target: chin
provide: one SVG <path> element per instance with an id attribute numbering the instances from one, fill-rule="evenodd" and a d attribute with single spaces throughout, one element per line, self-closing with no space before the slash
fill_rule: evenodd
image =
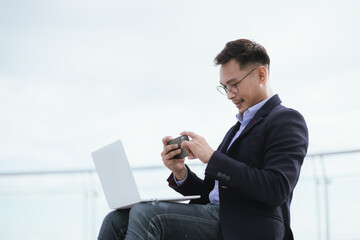
<path id="1" fill-rule="evenodd" d="M 242 114 L 246 111 L 245 110 L 241 109 L 238 109 L 240 114 Z"/>
<path id="2" fill-rule="evenodd" d="M 245 106 L 240 107 L 242 108 L 238 108 L 240 114 L 242 114 L 247 110 L 248 110 L 249 107 Z"/>

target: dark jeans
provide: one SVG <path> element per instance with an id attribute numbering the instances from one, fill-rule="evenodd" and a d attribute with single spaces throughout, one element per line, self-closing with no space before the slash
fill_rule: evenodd
<path id="1" fill-rule="evenodd" d="M 106 216 L 101 227 L 98 240 L 118 240 L 122 239 L 131 240 L 143 240 L 147 239 L 152 240 L 158 239 L 169 240 L 181 240 L 185 239 L 198 240 L 217 240 L 222 239 L 219 217 L 219 207 L 211 204 L 205 205 L 162 202 L 156 203 L 141 203 L 137 204 L 131 209 L 112 211 Z"/>

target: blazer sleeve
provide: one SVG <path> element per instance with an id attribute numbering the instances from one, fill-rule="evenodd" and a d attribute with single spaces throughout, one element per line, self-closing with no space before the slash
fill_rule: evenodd
<path id="1" fill-rule="evenodd" d="M 262 133 L 264 143 L 261 148 L 257 150 L 259 153 L 254 154 L 254 158 L 260 156 L 261 168 L 251 167 L 245 163 L 251 162 L 254 159 L 245 159 L 242 155 L 230 157 L 219 151 L 215 151 L 211 158 L 204 173 L 220 181 L 220 183 L 237 192 L 245 197 L 258 201 L 271 206 L 279 206 L 286 201 L 293 190 L 298 180 L 302 163 L 307 151 L 308 143 L 308 130 L 304 119 L 301 114 L 292 109 L 286 109 L 269 115 L 266 119 Z M 245 158 L 252 158 L 247 153 Z M 243 144 L 241 141 L 235 144 Z"/>
<path id="2" fill-rule="evenodd" d="M 178 186 L 175 181 L 173 173 L 171 174 L 167 180 L 170 187 L 174 189 L 176 191 L 185 196 L 197 195 L 201 195 L 201 198 L 192 200 L 191 201 L 190 203 L 202 204 L 206 204 L 209 203 L 208 194 L 209 189 L 211 189 L 214 185 L 210 183 L 209 178 L 204 180 L 198 177 L 195 173 L 191 171 L 189 167 L 186 164 L 187 172 L 187 177 L 185 181 L 182 185 Z"/>

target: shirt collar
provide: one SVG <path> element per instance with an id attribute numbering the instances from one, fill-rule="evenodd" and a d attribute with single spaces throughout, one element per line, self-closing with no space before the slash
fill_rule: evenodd
<path id="1" fill-rule="evenodd" d="M 236 116 L 237 119 L 240 123 L 242 127 L 245 127 L 249 122 L 255 115 L 258 110 L 272 97 L 269 97 L 264 100 L 249 108 L 242 114 L 238 113 Z"/>

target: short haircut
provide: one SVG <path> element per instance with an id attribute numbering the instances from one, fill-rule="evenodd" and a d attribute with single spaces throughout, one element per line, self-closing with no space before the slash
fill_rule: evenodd
<path id="1" fill-rule="evenodd" d="M 246 39 L 239 39 L 232 41 L 228 42 L 223 50 L 215 57 L 214 61 L 216 65 L 221 65 L 227 63 L 229 60 L 234 59 L 239 63 L 241 69 L 243 69 L 250 65 L 257 64 L 263 65 L 269 68 L 270 64 L 270 59 L 264 47 L 257 43 L 253 41 Z"/>

